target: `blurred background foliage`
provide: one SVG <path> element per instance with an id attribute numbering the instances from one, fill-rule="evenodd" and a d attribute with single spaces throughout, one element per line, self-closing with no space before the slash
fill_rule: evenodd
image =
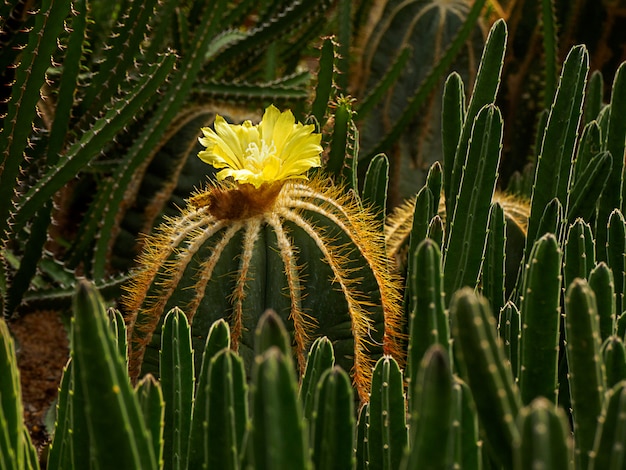
<path id="1" fill-rule="evenodd" d="M 0 236 L 2 240 L 0 287 L 4 315 L 43 305 L 62 308 L 67 307 L 77 274 L 89 277 L 108 300 L 116 297 L 145 234 L 184 203 L 191 191 L 204 185 L 211 169 L 197 158 L 199 127 L 210 125 L 217 112 L 234 122 L 259 119 L 261 110 L 271 102 L 319 125 L 329 149 L 336 145 L 336 112 L 349 112 L 345 135 L 362 173 L 375 156 L 384 152 L 390 159 L 389 210 L 423 186 L 430 164 L 441 159 L 441 99 L 444 80 L 452 70 L 460 74 L 470 93 L 487 30 L 499 17 L 508 21 L 509 39 L 498 100 L 506 124 L 499 186 L 530 195 L 527 174 L 532 174 L 538 119 L 552 103 L 561 64 L 572 45 L 586 43 L 592 67 L 606 103 L 616 68 L 626 57 L 626 3 L 622 0 L 408 0 L 227 1 L 223 0 L 74 0 L 4 0 L 0 6 L 0 152 Z"/>

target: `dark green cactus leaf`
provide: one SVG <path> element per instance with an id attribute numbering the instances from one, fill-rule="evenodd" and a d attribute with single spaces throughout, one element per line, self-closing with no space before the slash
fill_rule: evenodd
<path id="1" fill-rule="evenodd" d="M 442 220 L 439 215 L 435 215 L 431 220 L 429 224 L 427 232 L 426 237 L 436 243 L 438 247 L 443 247 L 444 225 Z"/>
<path id="2" fill-rule="evenodd" d="M 625 311 L 624 299 L 624 295 L 626 291 L 626 221 L 622 213 L 618 210 L 614 210 L 610 215 L 608 222 L 607 232 L 606 255 L 607 264 L 611 269 L 613 274 L 616 304 L 615 309 L 617 315 L 619 316 Z M 598 252 L 598 259 L 602 259 L 599 254 Z M 599 243 L 598 239 L 595 243 Z M 598 244 L 599 247 L 603 246 Z"/>
<path id="3" fill-rule="evenodd" d="M 315 97 L 311 106 L 311 113 L 320 129 L 324 127 L 327 119 L 328 104 L 333 99 L 333 83 L 335 60 L 335 44 L 332 38 L 326 38 L 323 42 L 320 49 L 319 66 L 315 91 Z"/>
<path id="4" fill-rule="evenodd" d="M 0 384 L 0 467 L 8 469 L 20 469 L 24 464 L 24 451 L 26 451 L 23 432 L 24 428 L 22 401 L 18 367 L 15 352 L 15 346 L 7 325 L 4 319 L 0 319 L 0 375 L 1 379 Z"/>
<path id="5" fill-rule="evenodd" d="M 578 218 L 569 228 L 565 244 L 563 268 L 563 279 L 564 285 L 569 286 L 575 278 L 588 279 L 591 271 L 595 264 L 595 247 L 590 225 L 586 223 L 583 219 Z"/>
<path id="6" fill-rule="evenodd" d="M 594 292 L 598 309 L 600 333 L 603 341 L 616 332 L 616 322 L 615 299 L 613 275 L 611 270 L 605 262 L 600 262 L 590 272 L 588 281 L 590 286 Z"/>
<path id="7" fill-rule="evenodd" d="M 557 38 L 557 20 L 554 5 L 554 0 L 541 0 L 540 21 L 542 28 L 543 49 L 544 73 L 543 79 L 544 81 L 544 101 L 543 108 L 548 109 L 552 102 L 557 86 L 557 60 L 559 44 Z"/>
<path id="8" fill-rule="evenodd" d="M 441 164 L 436 160 L 429 169 L 426 179 L 426 185 L 430 190 L 433 196 L 433 212 L 432 216 L 437 215 L 440 204 L 440 199 L 442 194 L 443 180 L 443 170 Z"/>
<path id="9" fill-rule="evenodd" d="M 164 435 L 163 458 L 165 467 L 173 469 L 181 469 L 186 468 L 194 391 L 194 367 L 191 340 L 190 326 L 184 313 L 177 307 L 168 312 L 165 318 L 161 334 L 160 369 L 160 380 L 165 404 L 164 417 Z"/>
<path id="10" fill-rule="evenodd" d="M 569 222 L 579 217 L 587 221 L 591 220 L 595 212 L 597 202 L 603 193 L 607 183 L 612 166 L 613 160 L 609 152 L 601 152 L 592 158 L 576 180 L 576 182 L 570 190 L 566 217 Z"/>
<path id="11" fill-rule="evenodd" d="M 484 258 L 481 275 L 482 294 L 489 300 L 493 314 L 498 315 L 505 302 L 505 287 L 506 253 L 505 249 L 506 237 L 506 230 L 507 226 L 503 208 L 499 203 L 492 203 L 490 209 L 488 227 L 488 232 L 486 241 Z"/>
<path id="12" fill-rule="evenodd" d="M 537 397 L 527 406 L 521 409 L 518 419 L 521 439 L 515 444 L 515 469 L 544 468 L 559 470 L 573 470 L 569 424 L 563 410 L 555 407 L 553 402 L 543 397 Z"/>
<path id="13" fill-rule="evenodd" d="M 363 204 L 368 205 L 373 208 L 373 211 L 384 225 L 385 214 L 386 214 L 387 193 L 389 178 L 389 162 L 385 154 L 379 154 L 373 158 L 367 170 L 363 186 L 361 197 Z"/>
<path id="14" fill-rule="evenodd" d="M 546 234 L 535 242 L 530 255 L 528 268 L 525 273 L 521 306 L 520 310 L 521 320 L 520 363 L 518 378 L 522 403 L 529 404 L 537 397 L 542 396 L 556 404 L 558 354 L 559 339 L 561 283 L 561 252 L 556 238 L 551 234 Z"/>
<path id="15" fill-rule="evenodd" d="M 286 357 L 291 357 L 291 347 L 289 335 L 283 323 L 274 310 L 268 309 L 261 316 L 255 332 L 256 341 L 255 342 L 255 353 L 257 356 L 261 355 L 266 351 L 273 347 L 277 347 Z"/>
<path id="16" fill-rule="evenodd" d="M 205 368 L 203 362 L 203 368 L 194 402 L 193 418 L 189 443 L 189 455 L 188 468 L 217 468 L 230 470 L 241 468 L 241 460 L 244 450 L 244 437 L 248 424 L 248 400 L 245 373 L 242 359 L 231 350 L 223 348 L 216 356 L 204 358 L 211 363 Z"/>
<path id="17" fill-rule="evenodd" d="M 410 261 L 409 276 L 407 287 L 409 302 L 409 338 L 407 355 L 406 380 L 409 385 L 409 403 L 412 402 L 421 363 L 425 353 L 433 344 L 438 344 L 450 355 L 449 324 L 448 317 L 444 305 L 444 297 L 442 289 L 441 256 L 438 246 L 431 239 L 425 239 L 418 246 Z"/>
<path id="18" fill-rule="evenodd" d="M 110 308 L 106 311 L 110 322 L 110 327 L 113 332 L 118 348 L 118 354 L 124 359 L 127 364 L 128 360 L 128 349 L 126 325 L 123 317 L 119 310 Z"/>
<path id="19" fill-rule="evenodd" d="M 461 76 L 457 73 L 453 72 L 446 81 L 443 94 L 442 113 L 442 142 L 443 184 L 446 203 L 446 214 L 453 214 L 456 202 L 452 197 L 452 174 L 455 164 L 455 157 L 457 149 L 462 133 L 465 120 L 465 99 L 464 84 Z M 456 187 L 455 192 L 459 190 Z"/>
<path id="20" fill-rule="evenodd" d="M 497 328 L 498 334 L 502 342 L 505 356 L 509 361 L 511 365 L 511 369 L 515 377 L 518 377 L 519 373 L 520 334 L 521 328 L 521 317 L 520 312 L 515 303 L 509 300 L 504 306 L 499 313 Z"/>
<path id="21" fill-rule="evenodd" d="M 585 126 L 580 137 L 577 152 L 576 160 L 574 164 L 573 175 L 573 183 L 575 184 L 580 181 L 582 173 L 591 161 L 591 159 L 601 153 L 603 147 L 602 142 L 601 131 L 597 121 L 594 120 L 585 125 Z"/>
<path id="22" fill-rule="evenodd" d="M 477 296 L 470 287 L 466 287 L 456 292 L 452 298 L 450 310 L 452 333 L 458 360 L 458 369 L 462 378 L 466 381 L 472 392 L 480 422 L 484 430 L 490 454 L 502 466 L 511 468 L 513 461 L 513 444 L 520 437 L 515 421 L 521 407 L 521 400 L 511 372 L 510 364 L 505 360 L 504 353 L 497 339 L 494 318 L 487 301 Z"/>
<path id="23" fill-rule="evenodd" d="M 555 235 L 560 241 L 564 222 L 564 210 L 560 200 L 554 197 L 546 206 L 543 212 L 536 234 L 537 239 L 546 234 L 551 233 Z"/>
<path id="24" fill-rule="evenodd" d="M 474 132 L 475 122 L 479 114 L 485 107 L 494 103 L 500 83 L 500 74 L 502 69 L 507 37 L 507 28 L 504 21 L 498 20 L 491 28 L 485 44 L 481 61 L 463 123 L 463 127 L 455 151 L 452 168 L 447 170 L 444 168 L 446 175 L 450 175 L 449 181 L 445 187 L 447 204 L 452 204 L 447 211 L 447 219 L 452 220 L 456 210 L 457 198 L 461 188 L 461 181 L 465 172 L 464 168 L 469 152 L 471 136 Z M 449 239 L 449 232 L 445 238 Z M 448 163 L 445 159 L 444 166 Z M 475 174 L 471 174 L 472 179 Z"/>
<path id="25" fill-rule="evenodd" d="M 157 463 L 157 468 L 163 468 L 163 445 L 164 423 L 164 414 L 165 404 L 163 400 L 163 395 L 161 387 L 159 383 L 151 374 L 147 374 L 136 384 L 136 393 L 144 420 L 151 437 L 153 450 Z"/>
<path id="26" fill-rule="evenodd" d="M 447 214 L 448 234 L 443 263 L 444 281 L 444 289 L 448 302 L 453 293 L 462 286 L 475 287 L 478 281 L 487 231 L 489 210 L 497 179 L 497 169 L 499 164 L 503 122 L 500 112 L 494 105 L 488 105 L 480 110 L 472 127 L 472 136 L 468 143 L 463 176 L 459 181 L 459 190 L 453 194 L 458 198 L 452 218 Z"/>
<path id="27" fill-rule="evenodd" d="M 69 180 L 75 177 L 78 171 L 89 162 L 91 158 L 101 150 L 131 119 L 135 118 L 144 104 L 155 95 L 156 91 L 165 80 L 173 67 L 175 57 L 170 54 L 162 57 L 161 62 L 154 65 L 142 79 L 138 80 L 132 92 L 126 95 L 124 101 L 119 101 L 101 118 L 94 125 L 91 129 L 83 134 L 80 139 L 70 146 L 60 164 L 50 168 L 47 172 L 21 199 L 14 218 L 16 229 L 26 223 L 36 210 Z"/>
<path id="28" fill-rule="evenodd" d="M 623 445 L 626 438 L 626 382 L 622 381 L 608 391 L 601 419 L 598 420 L 598 426 L 596 438 L 590 460 L 589 466 L 589 470 L 612 469 L 616 469 L 623 468 L 626 463 L 626 450 Z"/>
<path id="29" fill-rule="evenodd" d="M 607 388 L 611 388 L 623 380 L 626 380 L 626 348 L 622 339 L 618 336 L 612 335 L 607 338 L 603 343 L 601 349 L 603 360 L 605 367 Z"/>
<path id="30" fill-rule="evenodd" d="M 604 246 L 608 236 L 605 224 L 614 209 L 624 210 L 624 194 L 626 186 L 622 173 L 624 168 L 624 155 L 626 144 L 626 122 L 621 118 L 626 112 L 626 63 L 622 63 L 616 72 L 613 82 L 610 106 L 608 114 L 608 122 L 605 128 L 606 148 L 613 158 L 613 163 L 606 186 L 612 190 L 603 192 L 598 205 L 596 236 L 598 246 Z M 600 253 L 599 260 L 605 260 L 604 253 Z"/>
<path id="31" fill-rule="evenodd" d="M 396 361 L 388 355 L 378 361 L 374 370 L 368 412 L 367 441 L 367 456 L 368 468 L 375 468 L 388 470 L 400 468 L 404 448 L 407 444 L 407 431 L 403 383 L 402 374 Z"/>
<path id="32" fill-rule="evenodd" d="M 401 469 L 412 469 L 424 466 L 434 469 L 448 469 L 451 462 L 448 444 L 452 441 L 453 379 L 446 349 L 438 344 L 430 347 L 422 359 L 417 379 L 410 386 L 413 390 L 414 401 L 410 406 L 410 431 L 409 444 L 404 453 Z"/>
<path id="33" fill-rule="evenodd" d="M 358 412 L 358 417 L 356 429 L 356 458 L 357 462 L 356 466 L 356 470 L 366 470 L 368 467 L 368 463 L 369 459 L 368 454 L 367 429 L 368 425 L 369 403 L 365 403 Z"/>
<path id="34" fill-rule="evenodd" d="M 149 162 L 155 156 L 152 150 L 162 138 L 171 122 L 178 114 L 192 90 L 192 86 L 206 61 L 205 54 L 219 27 L 226 1 L 220 0 L 217 4 L 205 5 L 198 17 L 200 26 L 196 27 L 190 40 L 194 46 L 193 51 L 182 57 L 174 74 L 170 79 L 175 86 L 170 86 L 160 98 L 156 108 L 142 130 L 117 166 L 109 184 L 105 184 L 99 192 L 93 207 L 100 207 L 98 225 L 99 230 L 93 251 L 93 278 L 98 279 L 103 278 L 107 268 L 108 256 L 115 231 L 110 229 L 121 216 L 120 212 L 124 206 L 122 201 L 133 197 L 133 194 L 138 188 L 130 184 L 133 178 L 139 178 Z"/>
<path id="35" fill-rule="evenodd" d="M 297 400 L 297 387 L 292 362 L 276 347 L 268 349 L 262 356 L 257 357 L 252 388 L 251 410 L 252 422 L 248 437 L 248 464 L 258 470 L 291 469 L 311 469 L 308 447 L 306 445 L 306 431 L 301 409 Z"/>
<path id="36" fill-rule="evenodd" d="M 566 349 L 569 372 L 571 399 L 573 410 L 574 433 L 576 437 L 575 444 L 575 457 L 577 468 L 586 468 L 589 460 L 589 453 L 592 449 L 596 431 L 596 424 L 602 410 L 603 397 L 606 389 L 606 378 L 600 350 L 600 337 L 597 308 L 594 294 L 585 280 L 577 279 L 567 289 L 565 301 L 565 325 Z"/>
<path id="37" fill-rule="evenodd" d="M 91 80 L 91 86 L 86 89 L 81 105 L 87 112 L 81 116 L 81 122 L 86 123 L 108 103 L 118 90 L 114 85 L 122 82 L 129 70 L 133 69 L 133 62 L 137 60 L 141 44 L 145 39 L 154 10 L 158 3 L 156 0 L 142 0 L 129 4 L 125 14 L 119 17 L 111 33 L 111 37 L 108 43 L 108 47 L 102 50 L 102 62 Z"/>
<path id="38" fill-rule="evenodd" d="M 63 371 L 59 388 L 56 407 L 56 412 L 53 438 L 49 450 L 47 462 L 47 468 L 51 469 L 72 468 L 76 468 L 73 458 L 73 444 L 88 445 L 88 439 L 78 443 L 81 436 L 69 432 L 72 427 L 72 409 L 73 393 L 71 393 L 72 383 L 72 361 L 69 360 Z"/>
<path id="39" fill-rule="evenodd" d="M 527 242 L 527 260 L 534 242 L 543 234 L 538 231 L 540 220 L 546 206 L 552 199 L 557 198 L 563 206 L 566 206 L 570 181 L 570 175 L 579 123 L 581 118 L 584 88 L 588 70 L 588 54 L 585 46 L 575 46 L 569 53 L 563 65 L 561 76 L 552 107 L 546 125 L 540 151 L 537 157 L 535 180 L 531 202 L 531 211 L 529 220 Z"/>
<path id="40" fill-rule="evenodd" d="M 480 442 L 478 417 L 473 399 L 469 387 L 456 374 L 453 378 L 452 391 L 452 427 L 449 445 L 451 457 L 450 462 L 451 466 L 471 470 L 478 470 L 482 468 L 481 446 Z"/>
<path id="41" fill-rule="evenodd" d="M 317 389 L 310 435 L 313 467 L 318 469 L 341 470 L 354 468 L 356 462 L 354 450 L 354 424 L 354 398 L 349 376 L 340 367 L 334 367 L 322 373 Z"/>
<path id="42" fill-rule="evenodd" d="M 414 253 L 419 245 L 426 237 L 430 221 L 433 216 L 433 211 L 437 211 L 434 205 L 434 196 L 428 187 L 424 186 L 418 193 L 416 199 L 413 216 L 409 247 L 409 256 Z"/>
<path id="43" fill-rule="evenodd" d="M 326 166 L 326 170 L 336 181 L 350 189 L 356 190 L 358 186 L 356 183 L 356 173 L 354 170 L 358 160 L 358 131 L 354 122 L 354 112 L 351 98 L 339 97 L 335 106 L 333 129 L 328 159 Z"/>
<path id="44" fill-rule="evenodd" d="M 202 368 L 205 368 L 205 361 L 208 366 L 208 362 L 222 350 L 230 347 L 230 330 L 227 322 L 223 319 L 219 319 L 211 325 L 208 333 L 202 357 Z"/>
<path id="45" fill-rule="evenodd" d="M 588 82 L 585 102 L 584 107 L 584 121 L 586 126 L 597 118 L 603 106 L 604 82 L 602 72 L 599 70 L 594 70 L 591 74 Z"/>
<path id="46" fill-rule="evenodd" d="M 0 131 L 0 148 L 2 152 L 0 159 L 0 227 L 0 237 L 3 241 L 10 229 L 17 233 L 18 227 L 9 225 L 17 179 L 24 161 L 24 152 L 27 146 L 37 111 L 37 103 L 40 99 L 40 90 L 44 83 L 51 59 L 57 48 L 57 39 L 63 30 L 64 22 L 70 11 L 70 2 L 44 0 L 40 6 L 26 46 L 21 52 L 19 62 L 13 79 L 11 96 L 7 104 L 6 114 L 3 118 L 3 125 Z M 35 214 L 34 209 L 29 216 Z"/>
<path id="47" fill-rule="evenodd" d="M 309 352 L 305 371 L 300 385 L 299 396 L 302 406 L 305 418 L 310 422 L 312 417 L 316 388 L 323 373 L 333 367 L 335 362 L 333 347 L 331 341 L 326 337 L 320 337 L 314 341 Z"/>
<path id="48" fill-rule="evenodd" d="M 119 356 L 116 341 L 109 327 L 102 301 L 97 292 L 88 282 L 81 280 L 74 301 L 74 316 L 72 332 L 72 340 L 75 380 L 80 381 L 85 401 L 84 412 L 87 418 L 91 457 L 103 467 L 118 468 L 122 464 L 129 468 L 145 469 L 157 467 L 150 434 L 145 424 L 137 398 L 131 386 L 123 359 Z M 129 433 L 119 433 L 119 429 L 126 429 Z"/>

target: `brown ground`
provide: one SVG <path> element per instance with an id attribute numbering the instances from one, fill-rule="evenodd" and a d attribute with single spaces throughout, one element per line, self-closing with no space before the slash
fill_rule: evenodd
<path id="1" fill-rule="evenodd" d="M 56 397 L 61 376 L 68 357 L 68 342 L 66 330 L 61 322 L 59 312 L 53 311 L 39 311 L 26 314 L 19 318 L 9 322 L 9 328 L 16 341 L 16 350 L 20 372 L 25 422 L 30 432 L 33 443 L 40 453 L 49 441 L 44 424 L 45 415 Z"/>

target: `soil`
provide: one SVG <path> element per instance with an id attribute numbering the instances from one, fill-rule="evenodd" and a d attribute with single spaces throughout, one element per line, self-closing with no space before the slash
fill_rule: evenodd
<path id="1" fill-rule="evenodd" d="M 14 337 L 16 344 L 16 351 L 20 373 L 25 423 L 30 432 L 31 438 L 40 455 L 44 452 L 50 439 L 44 423 L 47 411 L 54 405 L 63 369 L 69 357 L 68 338 L 67 331 L 61 320 L 61 314 L 57 311 L 36 311 L 24 315 L 8 323 L 9 328 Z"/>

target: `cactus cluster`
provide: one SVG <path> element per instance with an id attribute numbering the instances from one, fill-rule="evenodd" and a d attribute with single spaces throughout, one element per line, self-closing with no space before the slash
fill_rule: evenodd
<path id="1" fill-rule="evenodd" d="M 47 450 L 47 468 L 265 468 L 272 469 L 553 468 L 576 469 L 623 468 L 626 458 L 624 417 L 626 413 L 626 192 L 626 63 L 617 68 L 608 104 L 602 98 L 602 75 L 589 76 L 589 54 L 585 45 L 571 48 L 557 77 L 556 66 L 546 66 L 544 105 L 532 154 L 532 171 L 519 176 L 507 191 L 529 199 L 502 197 L 498 187 L 507 119 L 498 102 L 509 33 L 504 20 L 495 21 L 488 33 L 469 96 L 461 73 L 450 73 L 441 91 L 440 161 L 430 165 L 420 190 L 392 215 L 394 194 L 391 183 L 399 163 L 377 152 L 406 133 L 440 76 L 471 36 L 486 1 L 438 12 L 447 22 L 455 11 L 463 12 L 459 32 L 419 87 L 409 87 L 407 104 L 365 152 L 359 153 L 359 116 L 395 100 L 391 84 L 401 82 L 409 54 L 411 27 L 402 48 L 361 104 L 335 90 L 347 75 L 346 41 L 322 40 L 316 89 L 307 114 L 302 98 L 293 114 L 269 106 L 260 122 L 229 123 L 206 110 L 181 111 L 193 94 L 282 92 L 292 97 L 294 76 L 260 82 L 266 62 L 289 68 L 290 43 L 314 34 L 331 2 L 264 2 L 255 16 L 250 2 L 193 2 L 179 10 L 173 2 L 139 2 L 109 31 L 88 31 L 86 2 L 77 1 L 73 11 L 44 0 L 30 40 L 18 34 L 6 40 L 29 43 L 20 57 L 0 57 L 17 64 L 0 143 L 5 143 L 0 186 L 0 235 L 7 260 L 0 268 L 4 308 L 13 312 L 34 277 L 54 208 L 47 200 L 101 150 L 104 179 L 65 258 L 66 268 L 79 268 L 97 282 L 79 281 L 72 297 L 71 354 L 60 385 L 52 442 Z M 182 202 L 183 208 L 165 216 L 154 233 L 141 238 L 142 250 L 117 308 L 107 310 L 100 294 L 121 233 L 132 221 L 132 204 L 156 221 L 157 202 L 141 205 L 143 191 L 173 196 L 198 134 L 186 138 L 185 159 L 157 155 L 171 138 L 194 126 L 202 129 L 200 158 L 214 166 L 209 183 Z M 15 348 L 4 320 L 0 324 L 0 469 L 39 469 L 39 458 L 24 424 Z M 30 130 L 20 126 L 35 119 L 36 98 L 55 45 L 46 41 L 60 32 L 67 17 L 71 19 L 55 111 L 47 138 L 27 146 Z M 86 110 L 74 121 L 73 98 L 79 79 L 89 33 L 106 37 L 102 64 L 80 98 Z M 402 9 L 419 5 L 389 1 L 380 27 L 368 33 L 372 43 L 381 44 L 395 32 L 389 25 L 403 23 Z M 554 59 L 554 3 L 541 2 L 545 61 Z M 25 164 L 50 147 L 64 157 L 38 170 Z M 259 21 L 253 27 L 219 32 L 220 21 L 235 26 L 243 19 Z M 106 69 L 124 85 L 97 93 L 97 84 L 106 83 Z M 336 18 L 348 25 L 350 2 L 341 1 Z M 237 68 L 249 70 L 257 86 L 236 80 Z M 181 54 L 160 53 L 170 39 Z M 152 175 L 175 173 L 151 187 Z M 145 113 L 145 126 L 131 122 L 138 113 Z M 215 81 L 200 78 L 211 65 Z M 281 28 L 294 34 L 279 42 Z M 6 2 L 1 13 L 18 11 Z M 92 181 L 82 173 L 76 185 Z M 20 183 L 7 188 L 5 177 Z M 382 52 L 372 50 L 372 63 Z"/>

